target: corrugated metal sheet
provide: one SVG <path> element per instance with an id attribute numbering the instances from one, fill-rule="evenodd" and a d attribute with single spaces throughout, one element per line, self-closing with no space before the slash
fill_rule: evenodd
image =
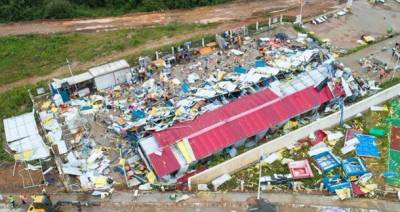
<path id="1" fill-rule="evenodd" d="M 400 127 L 392 127 L 391 132 L 391 141 L 390 148 L 394 150 L 400 151 Z"/>
<path id="2" fill-rule="evenodd" d="M 208 127 L 209 129 L 203 133 L 188 136 L 195 156 L 198 160 L 208 156 L 218 150 L 229 146 L 240 140 L 254 135 L 264 130 L 272 127 L 282 122 L 305 112 L 328 101 L 333 97 L 328 87 L 325 87 L 320 93 L 313 87 L 308 88 L 283 98 L 278 98 L 260 105 L 258 107 L 245 112 L 234 117 L 229 118 L 222 123 L 218 123 L 213 126 Z"/>
<path id="3" fill-rule="evenodd" d="M 162 146 L 167 146 L 173 144 L 189 135 L 199 131 L 203 130 L 207 127 L 214 124 L 225 120 L 232 116 L 239 114 L 257 106 L 263 103 L 268 102 L 279 97 L 269 89 L 266 89 L 255 94 L 243 96 L 236 100 L 213 111 L 207 112 L 197 117 L 194 120 L 185 122 L 178 123 L 166 130 L 158 132 L 153 133 L 153 135 L 161 147 Z"/>
<path id="4" fill-rule="evenodd" d="M 229 146 L 240 140 L 247 138 L 312 109 L 334 98 L 328 86 L 324 87 L 319 93 L 313 86 L 311 86 L 287 96 L 281 97 L 277 96 L 272 90 L 266 89 L 255 94 L 244 96 L 236 100 L 213 111 L 207 112 L 190 121 L 178 123 L 166 130 L 154 133 L 153 135 L 162 149 L 169 149 L 169 146 L 187 137 L 197 160 L 204 158 L 219 150 Z M 175 155 L 167 153 L 160 156 L 153 154 L 149 157 L 151 161 L 157 159 L 153 165 L 156 164 L 156 168 L 162 171 L 155 171 L 159 177 L 173 172 L 179 169 L 179 165 L 176 161 Z M 170 159 L 172 164 L 170 165 Z"/>
<path id="5" fill-rule="evenodd" d="M 85 72 L 83 73 L 66 78 L 65 78 L 62 80 L 68 82 L 69 85 L 73 85 L 83 82 L 93 79 L 93 77 L 89 72 Z"/>
<path id="6" fill-rule="evenodd" d="M 33 112 L 29 113 L 26 113 L 21 115 L 6 119 L 3 120 L 5 133 L 6 137 L 6 141 L 9 142 L 15 141 L 20 139 L 32 136 L 39 134 L 37 128 L 36 123 Z"/>
<path id="7" fill-rule="evenodd" d="M 178 170 L 180 167 L 179 163 L 177 160 L 170 147 L 163 147 L 165 148 L 160 149 L 158 153 L 156 152 L 149 155 L 148 154 L 148 158 L 157 176 L 161 177 L 171 173 Z"/>
<path id="8" fill-rule="evenodd" d="M 126 69 L 130 67 L 126 60 L 119 60 L 117 61 L 99 66 L 95 67 L 89 69 L 89 73 L 93 76 L 96 77 L 100 76 L 117 71 L 117 70 Z"/>

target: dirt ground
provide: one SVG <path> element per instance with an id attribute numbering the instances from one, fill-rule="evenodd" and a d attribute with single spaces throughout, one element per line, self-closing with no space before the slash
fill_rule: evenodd
<path id="1" fill-rule="evenodd" d="M 391 55 L 392 53 L 391 49 L 393 48 L 396 42 L 400 42 L 400 36 L 395 37 L 391 38 L 380 43 L 375 44 L 360 51 L 350 55 L 343 57 L 338 60 L 342 62 L 347 66 L 353 70 L 354 75 L 369 79 L 379 80 L 379 73 L 367 72 L 363 70 L 359 62 L 360 59 L 371 55 L 376 58 L 385 63 L 387 63 L 389 68 L 393 68 L 396 64 Z M 387 80 L 394 76 L 399 78 L 400 74 L 398 71 L 394 73 L 390 73 L 382 80 Z"/>
<path id="2" fill-rule="evenodd" d="M 306 24 L 306 27 L 317 34 L 322 39 L 328 38 L 335 47 L 342 48 L 351 48 L 357 46 L 357 40 L 359 40 L 362 35 L 370 35 L 374 37 L 379 37 L 385 35 L 387 32 L 388 27 L 392 27 L 394 31 L 400 31 L 400 3 L 398 3 L 393 0 L 389 0 L 383 5 L 373 6 L 365 0 L 353 1 L 352 13 L 338 18 L 331 17 L 328 22 L 317 25 L 310 23 Z"/>
<path id="3" fill-rule="evenodd" d="M 91 31 L 120 28 L 128 28 L 170 23 L 174 22 L 195 23 L 211 23 L 236 20 L 243 20 L 257 16 L 261 14 L 265 11 L 275 11 L 295 7 L 299 5 L 298 0 L 239 0 L 232 3 L 213 6 L 203 7 L 187 10 L 174 10 L 162 12 L 142 13 L 134 13 L 118 17 L 109 17 L 93 19 L 54 20 L 48 20 L 2 24 L 0 26 L 0 36 L 10 35 L 31 34 L 47 34 L 64 32 Z M 332 5 L 337 1 L 331 0 L 309 0 L 310 5 L 315 3 L 314 10 L 320 11 L 329 4 Z"/>
<path id="4" fill-rule="evenodd" d="M 27 171 L 23 171 L 24 166 L 18 163 L 16 169 L 14 177 L 13 174 L 14 163 L 3 163 L 0 167 L 0 193 L 13 193 L 32 194 L 37 193 L 42 191 L 42 187 L 23 188 L 23 178 L 26 185 L 27 186 L 33 185 L 32 184 Z M 43 179 L 40 171 L 31 171 L 31 175 L 33 180 L 36 185 L 40 184 Z M 63 190 L 62 185 L 57 182 L 55 184 L 44 188 L 49 192 L 59 192 Z"/>

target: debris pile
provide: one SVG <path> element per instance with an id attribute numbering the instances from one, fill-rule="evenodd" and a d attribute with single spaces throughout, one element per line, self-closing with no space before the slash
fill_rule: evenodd
<path id="1" fill-rule="evenodd" d="M 87 72 L 60 80 L 55 78 L 51 84 L 51 98 L 35 104 L 47 142 L 52 148 L 57 166 L 71 190 L 91 191 L 93 195 L 104 197 L 112 193 L 114 187 L 124 185 L 142 190 L 159 189 L 163 190 L 176 187 L 186 188 L 187 178 L 208 165 L 206 159 L 213 155 L 226 152 L 232 158 L 239 152 L 254 145 L 282 128 L 286 133 L 319 118 L 319 113 L 332 112 L 340 109 L 340 105 L 366 93 L 360 79 L 353 77 L 350 69 L 334 59 L 330 52 L 322 48 L 304 34 L 293 36 L 282 33 L 269 37 L 262 34 L 252 37 L 234 30 L 217 36 L 216 41 L 195 49 L 190 42 L 173 49 L 172 54 L 161 55 L 158 51 L 154 60 L 148 57 L 139 58 L 139 66 L 131 68 L 127 62 L 122 60 L 92 68 Z M 312 178 L 315 171 L 309 160 L 295 161 L 287 157 L 282 159 L 290 167 L 294 178 Z M 279 114 L 279 116 L 262 118 L 264 121 L 246 119 L 248 114 Z M 338 138 L 339 134 L 324 132 L 330 145 Z M 209 138 L 218 135 L 211 146 L 203 136 L 207 132 L 211 133 Z M 315 134 L 318 143 L 324 140 L 321 135 Z M 248 123 L 248 127 L 242 127 L 239 123 Z M 279 158 L 268 158 L 271 163 Z M 307 112 L 302 118 L 294 118 Z"/>
<path id="2" fill-rule="evenodd" d="M 245 190 L 255 191 L 260 184 L 261 190 L 278 191 L 291 189 L 298 192 L 311 192 L 315 193 L 326 192 L 335 195 L 342 200 L 362 196 L 373 198 L 385 195 L 383 191 L 387 190 L 387 185 L 382 182 L 382 176 L 385 176 L 385 182 L 391 185 L 398 186 L 397 164 L 396 151 L 396 141 L 390 141 L 391 149 L 386 152 L 385 140 L 387 139 L 386 130 L 389 126 L 385 123 L 395 123 L 398 118 L 398 100 L 391 101 L 392 107 L 382 106 L 375 106 L 365 115 L 349 121 L 341 127 L 337 127 L 332 130 L 318 130 L 296 144 L 263 157 L 257 165 L 238 172 L 229 180 L 220 186 L 220 190 L 239 191 L 239 188 L 244 186 Z M 396 139 L 396 124 L 392 128 L 392 138 Z M 388 170 L 386 170 L 386 160 L 381 160 L 384 155 L 388 156 Z"/>

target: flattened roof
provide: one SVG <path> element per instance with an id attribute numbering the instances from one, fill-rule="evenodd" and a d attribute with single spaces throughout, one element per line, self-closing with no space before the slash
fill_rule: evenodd
<path id="1" fill-rule="evenodd" d="M 24 138 L 39 134 L 33 112 L 29 112 L 31 113 L 26 113 L 21 115 L 9 118 L 3 120 L 5 133 L 7 142 L 10 142 L 18 140 Z"/>
<path id="2" fill-rule="evenodd" d="M 164 148 L 159 150 L 159 152 L 151 153 L 148 157 L 157 176 L 161 177 L 171 173 L 178 170 L 180 167 L 179 163 L 176 158 L 170 147 L 166 147 Z"/>

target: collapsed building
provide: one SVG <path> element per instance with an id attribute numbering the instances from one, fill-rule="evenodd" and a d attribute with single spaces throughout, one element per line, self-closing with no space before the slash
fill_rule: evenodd
<path id="1" fill-rule="evenodd" d="M 363 96 L 364 91 L 357 79 L 353 78 L 350 70 L 334 60 L 328 51 L 321 48 L 303 34 L 294 39 L 289 39 L 285 33 L 278 33 L 274 39 L 260 36 L 253 39 L 229 32 L 217 37 L 217 42 L 196 49 L 187 44 L 177 50 L 177 54 L 161 57 L 157 56 L 153 62 L 149 57 L 139 58 L 139 66 L 131 68 L 127 62 L 123 60 L 101 65 L 83 73 L 62 79 L 54 79 L 50 85 L 51 97 L 37 105 L 38 112 L 47 142 L 52 145 L 53 154 L 58 158 L 58 167 L 60 174 L 71 176 L 70 184 L 74 187 L 79 185 L 77 190 L 92 191 L 94 195 L 102 195 L 111 190 L 117 178 L 125 182 L 128 187 L 157 183 L 156 176 L 161 183 L 172 184 L 190 170 L 194 170 L 198 164 L 206 162 L 210 156 L 229 151 L 235 156 L 236 148 L 243 145 L 250 147 L 292 119 L 316 118 L 322 109 L 339 109 L 339 103 L 347 97 Z M 214 51 L 217 44 L 222 48 L 218 51 Z"/>
<path id="2" fill-rule="evenodd" d="M 189 167 L 197 162 L 231 147 L 238 147 L 248 142 L 260 140 L 267 134 L 268 130 L 277 126 L 281 126 L 291 119 L 313 110 L 318 110 L 319 107 L 346 95 L 342 84 L 332 83 L 328 67 L 333 65 L 329 63 L 314 70 L 297 75 L 295 80 L 281 83 L 277 80 L 270 83 L 270 85 L 246 96 L 242 96 L 235 100 L 212 111 L 207 112 L 190 121 L 177 123 L 165 130 L 153 133 L 151 137 L 141 140 L 140 145 L 143 154 L 156 174 L 165 179 L 185 173 Z"/>

